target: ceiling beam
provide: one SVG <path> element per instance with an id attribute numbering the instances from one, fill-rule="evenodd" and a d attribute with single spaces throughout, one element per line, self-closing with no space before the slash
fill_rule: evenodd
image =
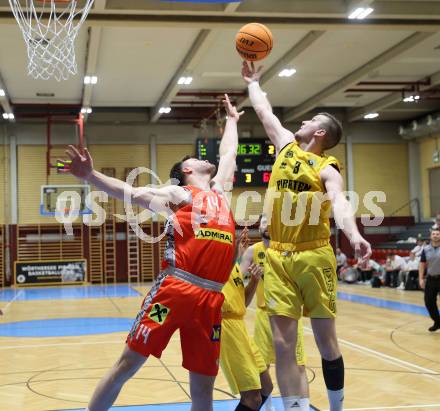
<path id="1" fill-rule="evenodd" d="M 206 5 L 182 6 L 171 7 L 160 2 L 147 1 L 143 0 L 131 1 L 117 1 L 122 7 L 116 5 L 98 13 L 113 14 L 167 14 L 217 15 L 239 10 L 240 15 L 245 15 L 249 17 L 258 16 L 313 17 L 321 16 L 334 17 L 346 17 L 348 12 L 358 6 L 363 7 L 370 5 L 374 8 L 374 14 L 369 19 L 374 16 L 382 18 L 395 18 L 404 16 L 411 19 L 424 17 L 429 18 L 440 13 L 440 5 L 438 1 L 426 0 L 374 0 L 318 0 L 269 0 L 254 0 L 227 4 L 223 9 L 217 4 Z M 6 1 L 1 1 L 0 12 L 10 12 L 9 6 Z M 93 7 L 90 14 L 97 14 L 97 7 Z"/>
<path id="2" fill-rule="evenodd" d="M 371 6 L 374 1 L 375 0 L 346 0 L 347 4 L 347 11 L 350 12 L 354 9 L 360 7 L 366 7 Z"/>
<path id="3" fill-rule="evenodd" d="M 427 17 L 437 15 L 437 19 L 440 11 L 440 4 L 438 1 L 422 0 L 410 1 L 412 0 L 395 0 L 391 1 L 387 0 L 375 0 L 373 6 L 374 12 L 370 17 L 377 16 L 393 16 L 394 18 L 407 17 L 413 16 L 413 18 L 419 18 L 425 16 Z"/>
<path id="4" fill-rule="evenodd" d="M 328 87 L 308 99 L 295 108 L 286 111 L 284 117 L 285 122 L 294 120 L 313 109 L 320 104 L 327 98 L 337 93 L 342 91 L 361 80 L 365 76 L 372 71 L 380 67 L 402 53 L 427 39 L 435 33 L 417 32 L 408 37 L 399 43 L 368 62 Z"/>
<path id="5" fill-rule="evenodd" d="M 5 113 L 13 113 L 9 98 L 9 94 L 4 81 L 0 72 L 0 89 L 3 89 L 5 93 L 5 96 L 0 96 L 0 104 L 2 108 Z"/>
<path id="6" fill-rule="evenodd" d="M 317 40 L 326 32 L 322 31 L 311 31 L 305 36 L 289 50 L 276 62 L 267 70 L 263 73 L 261 77 L 259 82 L 261 87 L 262 86 L 274 77 L 283 69 L 293 61 L 297 57 Z M 248 101 L 248 97 L 244 97 L 237 100 L 237 106 L 240 107 L 244 106 Z"/>
<path id="7" fill-rule="evenodd" d="M 196 67 L 200 60 L 200 59 L 211 46 L 218 37 L 218 30 L 214 30 L 202 29 L 199 33 L 196 39 L 192 45 L 187 55 L 167 86 L 161 97 L 152 111 L 151 122 L 155 124 L 160 117 L 159 109 L 164 106 L 169 104 L 176 95 L 181 87 L 177 83 L 178 79 L 185 74 L 190 74 L 192 70 Z M 241 3 L 238 1 L 234 3 L 229 3 L 225 5 L 224 12 L 233 13 L 240 7 Z"/>
<path id="8" fill-rule="evenodd" d="M 313 17 L 301 16 L 289 16 L 284 13 L 243 13 L 227 14 L 223 12 L 217 13 L 198 13 L 186 14 L 181 11 L 173 13 L 153 12 L 146 13 L 134 11 L 128 13 L 109 11 L 100 12 L 92 10 L 87 19 L 88 26 L 113 27 L 145 27 L 146 23 L 150 27 L 163 27 L 201 29 L 219 29 L 236 28 L 248 23 L 250 19 L 267 25 L 272 28 L 284 28 L 314 30 L 363 30 L 367 28 L 381 30 L 427 31 L 438 32 L 440 13 L 440 3 L 438 9 L 433 9 L 432 13 L 421 18 L 415 18 L 411 15 L 406 15 L 402 18 L 394 18 L 387 16 L 379 18 L 375 16 L 362 20 L 347 20 L 345 11 L 338 17 L 323 15 L 318 12 Z M 0 11 L 0 24 L 17 24 L 10 11 Z"/>
<path id="9" fill-rule="evenodd" d="M 402 101 L 402 91 L 398 91 L 390 94 L 367 105 L 363 107 L 352 109 L 348 112 L 347 119 L 348 121 L 352 122 L 363 118 L 365 114 L 376 112 L 378 112 L 397 103 Z M 439 85 L 440 85 L 440 72 L 438 72 L 429 77 L 430 85 L 426 87 L 422 87 L 420 90 L 421 92 L 429 90 Z M 412 105 L 409 102 L 408 105 Z"/>
<path id="10" fill-rule="evenodd" d="M 198 57 L 201 50 L 204 50 L 208 42 L 206 41 L 211 32 L 210 30 L 201 30 L 177 70 L 172 77 L 156 105 L 153 109 L 150 122 L 155 123 L 160 117 L 159 109 L 162 107 L 167 106 L 177 93 L 181 86 L 177 84 L 180 77 L 184 76 L 194 60 Z"/>
<path id="11" fill-rule="evenodd" d="M 102 33 L 102 27 L 89 27 L 88 34 L 88 43 L 85 68 L 86 66 L 85 75 L 97 75 L 96 72 Z M 91 107 L 93 90 L 94 85 L 90 84 L 83 84 L 82 100 L 81 105 L 85 108 Z M 95 0 L 94 5 L 94 9 L 100 11 L 105 10 L 106 6 L 107 0 Z M 87 121 L 89 114 L 84 113 L 84 121 Z"/>

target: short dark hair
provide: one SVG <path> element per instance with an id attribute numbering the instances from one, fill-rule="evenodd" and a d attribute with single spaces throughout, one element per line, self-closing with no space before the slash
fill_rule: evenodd
<path id="1" fill-rule="evenodd" d="M 195 158 L 192 156 L 186 155 L 178 162 L 173 165 L 170 171 L 169 175 L 170 179 L 174 179 L 178 181 L 177 185 L 182 186 L 186 185 L 185 184 L 185 175 L 183 172 L 182 165 L 183 167 L 183 162 L 191 158 Z"/>
<path id="2" fill-rule="evenodd" d="M 341 141 L 343 131 L 341 122 L 334 116 L 326 112 L 321 112 L 323 113 L 318 113 L 318 115 L 326 117 L 326 120 L 320 125 L 327 131 L 327 136 L 324 142 L 324 150 L 330 149 L 337 145 Z"/>

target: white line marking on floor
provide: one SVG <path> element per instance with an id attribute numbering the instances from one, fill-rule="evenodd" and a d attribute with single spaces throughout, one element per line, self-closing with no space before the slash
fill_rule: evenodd
<path id="1" fill-rule="evenodd" d="M 410 362 L 405 361 L 389 355 L 380 352 L 357 344 L 341 339 L 337 340 L 342 344 L 364 353 L 367 353 L 374 357 L 379 357 L 386 361 L 394 364 L 406 369 L 422 371 L 424 373 L 423 376 L 429 377 L 437 381 L 438 379 L 439 373 L 434 370 L 427 368 L 419 366 Z"/>
<path id="2" fill-rule="evenodd" d="M 23 290 L 20 290 L 15 296 L 12 300 L 7 303 L 4 308 L 1 309 L 4 315 L 7 310 L 12 304 L 19 296 L 19 295 L 23 293 Z"/>
<path id="3" fill-rule="evenodd" d="M 386 406 L 367 408 L 344 408 L 344 411 L 359 411 L 376 410 L 397 409 L 401 409 L 422 408 L 420 409 L 429 408 L 440 408 L 440 404 L 425 404 L 421 405 L 417 405 L 397 406 Z M 329 410 L 324 410 L 327 411 Z"/>
<path id="4" fill-rule="evenodd" d="M 63 343 L 41 344 L 18 345 L 8 346 L 4 346 L 0 347 L 0 350 L 17 349 L 25 349 L 34 348 L 51 347 L 62 346 L 91 345 L 96 345 L 103 344 L 101 345 L 112 344 L 123 344 L 124 340 L 119 340 L 117 341 L 107 341 L 85 342 L 81 342 Z"/>
<path id="5" fill-rule="evenodd" d="M 402 368 L 413 371 L 416 370 L 423 372 L 422 376 L 439 381 L 439 374 L 437 371 L 423 367 L 417 365 L 397 358 L 380 352 L 361 345 L 356 344 L 346 340 L 339 338 L 337 339 L 341 344 L 349 347 L 362 353 L 367 354 L 375 358 L 380 358 L 385 361 L 394 365 L 400 366 Z M 310 332 L 314 331 L 309 327 L 303 326 L 304 330 Z M 247 310 L 256 311 L 252 307 Z"/>
<path id="6" fill-rule="evenodd" d="M 39 348 L 48 347 L 77 346 L 96 345 L 103 344 L 101 345 L 110 344 L 124 344 L 125 340 L 125 333 L 124 335 L 124 339 L 112 341 L 103 341 L 87 342 L 85 341 L 81 342 L 61 343 L 63 342 L 58 343 L 38 344 L 21 345 L 5 346 L 0 346 L 0 350 L 17 349 L 22 349 Z M 169 340 L 174 342 L 179 340 L 179 336 L 174 336 Z"/>

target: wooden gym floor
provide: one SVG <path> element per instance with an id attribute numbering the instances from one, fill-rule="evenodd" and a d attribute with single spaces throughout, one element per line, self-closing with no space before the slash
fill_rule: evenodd
<path id="1" fill-rule="evenodd" d="M 132 286 L 131 285 L 26 289 L 0 289 L 0 307 L 5 313 L 0 318 L 0 411 L 83 410 L 95 386 L 100 378 L 119 356 L 128 330 L 149 285 Z M 430 334 L 426 329 L 432 324 L 423 307 L 423 296 L 421 292 L 390 289 L 375 289 L 359 284 L 339 286 L 339 303 L 338 332 L 346 366 L 346 410 L 440 410 L 440 332 Z M 119 411 L 189 410 L 187 372 L 181 368 L 180 344 L 176 333 L 161 360 L 150 358 L 137 375 L 124 388 L 116 404 Z M 306 319 L 305 340 L 312 404 L 319 410 L 329 409 L 321 371 L 321 363 L 311 334 L 310 325 Z M 215 410 L 233 410 L 235 402 L 221 371 L 216 381 Z M 251 306 L 247 316 L 248 329 L 252 331 L 255 312 Z"/>

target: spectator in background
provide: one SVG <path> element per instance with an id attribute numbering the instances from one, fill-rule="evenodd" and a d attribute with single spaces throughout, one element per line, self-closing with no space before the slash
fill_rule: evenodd
<path id="1" fill-rule="evenodd" d="M 367 281 L 372 280 L 371 279 L 373 275 L 373 268 L 370 262 L 373 260 L 369 259 L 363 263 L 357 264 L 357 269 L 359 273 L 359 281 L 363 283 Z"/>
<path id="2" fill-rule="evenodd" d="M 347 266 L 347 259 L 346 255 L 342 252 L 340 248 L 338 248 L 337 247 L 335 256 L 336 254 L 337 272 L 339 278 L 340 269 Z"/>
<path id="3" fill-rule="evenodd" d="M 419 266 L 419 284 L 422 289 L 424 289 L 424 295 L 425 305 L 434 323 L 428 330 L 432 333 L 440 328 L 440 316 L 437 304 L 437 297 L 440 292 L 440 226 L 439 228 L 431 230 L 431 243 L 424 247 Z M 426 269 L 427 275 L 425 279 L 425 270 Z"/>
<path id="4" fill-rule="evenodd" d="M 400 270 L 399 279 L 400 284 L 398 288 L 401 289 L 405 289 L 405 284 L 412 278 L 417 278 L 418 274 L 419 264 L 420 260 L 415 254 L 412 250 L 410 253 L 409 259 L 406 262 L 402 271 L 401 272 Z"/>
<path id="5" fill-rule="evenodd" d="M 438 212 L 434 221 L 434 224 L 431 229 L 436 230 L 440 230 L 440 212 Z"/>
<path id="6" fill-rule="evenodd" d="M 385 267 L 386 271 L 385 276 L 385 286 L 396 288 L 398 285 L 398 280 L 399 272 L 404 269 L 405 265 L 405 260 L 400 256 L 396 254 L 391 254 L 387 259 L 386 265 Z"/>
<path id="7" fill-rule="evenodd" d="M 417 244 L 411 251 L 411 253 L 414 253 L 416 258 L 417 256 L 419 259 L 422 253 L 423 248 L 425 244 L 424 240 L 423 240 L 420 238 L 417 239 Z"/>
<path id="8" fill-rule="evenodd" d="M 375 261 L 371 259 L 370 259 L 365 262 L 366 263 L 361 264 L 358 262 L 354 267 L 358 269 L 360 281 L 364 282 L 369 281 L 373 278 L 374 273 L 380 274 L 378 275 L 381 276 L 383 269 L 381 265 Z"/>

